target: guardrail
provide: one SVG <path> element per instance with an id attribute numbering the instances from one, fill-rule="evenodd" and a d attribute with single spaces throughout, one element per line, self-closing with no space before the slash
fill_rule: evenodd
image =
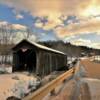
<path id="1" fill-rule="evenodd" d="M 73 68 L 69 70 L 58 77 L 50 82 L 46 85 L 42 87 L 33 93 L 32 93 L 26 97 L 22 99 L 25 100 L 42 100 L 46 95 L 52 91 L 59 85 L 63 82 L 65 81 L 63 80 L 65 80 L 72 76 L 73 74 L 74 69 Z"/>

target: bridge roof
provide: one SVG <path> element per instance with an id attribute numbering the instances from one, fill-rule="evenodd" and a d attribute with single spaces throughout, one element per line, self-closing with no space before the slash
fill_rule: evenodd
<path id="1" fill-rule="evenodd" d="M 60 51 L 50 48 L 45 46 L 32 41 L 29 41 L 25 39 L 21 41 L 12 48 L 12 50 L 15 50 L 17 46 L 18 48 L 19 44 L 24 43 L 25 42 L 34 46 L 40 49 L 41 49 L 45 50 L 50 51 L 61 54 L 66 55 L 66 54 Z"/>

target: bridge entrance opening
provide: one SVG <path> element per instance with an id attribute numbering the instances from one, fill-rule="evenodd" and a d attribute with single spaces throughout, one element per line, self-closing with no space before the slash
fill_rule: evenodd
<path id="1" fill-rule="evenodd" d="M 17 71 L 23 71 L 36 72 L 36 52 L 32 49 L 21 48 L 18 52 L 17 50 L 17 61 L 18 59 L 17 67 Z"/>

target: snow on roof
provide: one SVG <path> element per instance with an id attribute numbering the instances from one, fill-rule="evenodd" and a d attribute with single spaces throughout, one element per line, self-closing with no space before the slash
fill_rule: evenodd
<path id="1" fill-rule="evenodd" d="M 65 55 L 66 54 L 62 52 L 48 47 L 44 46 L 34 42 L 33 44 L 38 47 L 42 49 L 48 50 L 51 51 L 58 53 L 63 54 Z"/>
<path id="2" fill-rule="evenodd" d="M 47 50 L 50 51 L 57 53 L 59 53 L 65 55 L 66 55 L 66 54 L 60 51 L 47 47 L 43 45 L 41 45 L 33 41 L 26 40 L 22 40 L 20 43 L 25 41 L 30 43 L 35 46 L 41 49 Z M 19 44 L 19 43 L 18 42 L 18 44 Z"/>

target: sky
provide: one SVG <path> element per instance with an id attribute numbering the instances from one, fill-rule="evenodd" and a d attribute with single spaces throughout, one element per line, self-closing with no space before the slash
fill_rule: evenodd
<path id="1" fill-rule="evenodd" d="M 31 27 L 33 31 L 33 36 L 34 34 L 35 39 L 38 38 L 43 41 L 52 40 L 62 40 L 66 42 L 69 42 L 75 45 L 81 45 L 90 47 L 100 49 L 100 0 L 42 0 L 42 3 L 41 0 L 0 0 L 0 23 L 5 22 L 10 23 L 14 25 L 18 28 L 27 27 Z M 20 34 L 17 35 L 20 37 Z"/>

